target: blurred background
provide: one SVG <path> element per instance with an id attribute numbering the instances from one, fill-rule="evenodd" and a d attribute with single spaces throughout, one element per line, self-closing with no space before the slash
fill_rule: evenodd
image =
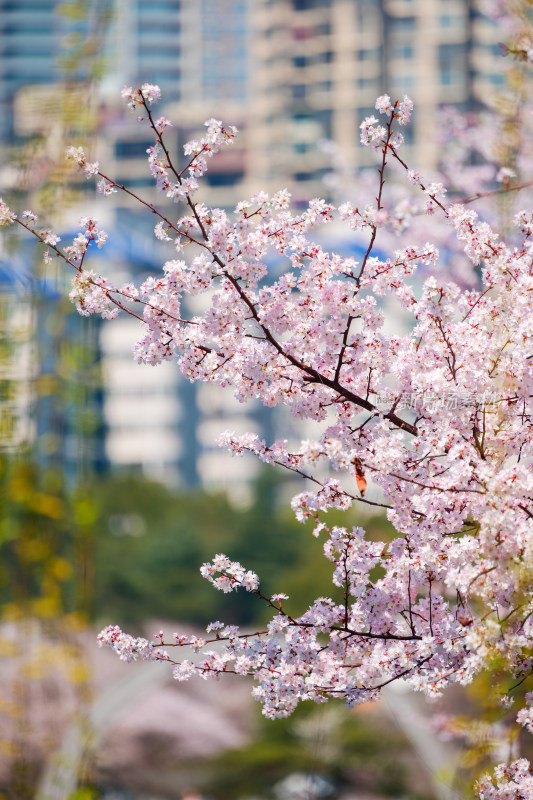
<path id="1" fill-rule="evenodd" d="M 463 796 L 457 787 L 503 746 L 495 720 L 489 718 L 468 738 L 468 758 L 456 773 L 456 754 L 428 729 L 428 713 L 397 690 L 378 705 L 353 712 L 332 705 L 303 710 L 288 721 L 262 722 L 245 683 L 175 685 L 158 665 L 127 667 L 95 647 L 95 632 L 112 621 L 151 637 L 160 627 L 199 630 L 214 618 L 251 626 L 264 622 L 264 610 L 248 598 L 217 593 L 199 577 L 198 566 L 216 552 L 225 552 L 260 573 L 266 592 L 287 591 L 298 614 L 318 594 L 331 594 L 331 580 L 318 543 L 288 513 L 285 500 L 301 486 L 249 459 L 232 459 L 214 443 L 221 430 L 254 430 L 267 439 L 309 437 L 313 431 L 283 414 L 251 404 L 245 408 L 211 386 L 187 384 L 171 362 L 155 367 L 135 364 L 130 351 L 138 334 L 135 319 L 105 321 L 77 317 L 68 300 L 69 277 L 54 264 L 46 267 L 31 240 L 4 228 L 0 242 L 0 609 L 0 798 L 52 800 L 215 798 L 315 798 L 428 800 Z M 484 115 L 493 122 L 453 160 L 457 191 L 494 189 L 500 167 L 519 167 L 515 121 L 524 90 L 519 65 L 503 65 L 498 41 L 530 30 L 530 0 L 509 3 L 451 0 L 0 0 L 0 189 L 5 202 L 19 210 L 30 208 L 67 241 L 82 214 L 96 216 L 110 236 L 97 268 L 115 281 L 138 280 L 159 268 L 168 255 L 154 245 L 153 221 L 120 192 L 107 202 L 64 164 L 66 145 L 81 145 L 111 178 L 161 206 L 166 202 L 155 193 L 145 159 L 152 138 L 119 98 L 122 86 L 156 82 L 162 89 L 161 112 L 175 123 L 166 140 L 175 154 L 212 115 L 240 128 L 237 142 L 213 160 L 199 196 L 203 203 L 229 208 L 259 190 L 290 189 L 297 208 L 316 195 L 337 202 L 365 190 L 367 203 L 373 198 L 374 154 L 359 145 L 359 125 L 381 93 L 412 96 L 417 111 L 406 133 L 405 160 L 428 176 L 439 176 L 450 131 L 465 131 Z M 367 243 L 334 228 L 334 248 L 357 256 Z M 371 537 L 391 536 L 386 519 L 363 518 Z M 460 705 L 480 715 L 482 689 Z M 464 283 L 477 277 L 464 271 Z"/>

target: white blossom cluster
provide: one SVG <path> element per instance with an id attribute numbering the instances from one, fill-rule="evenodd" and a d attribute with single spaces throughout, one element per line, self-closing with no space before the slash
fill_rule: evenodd
<path id="1" fill-rule="evenodd" d="M 134 639 L 113 626 L 100 634 L 100 643 L 112 647 L 121 658 L 171 661 L 176 679 L 216 677 L 227 672 L 254 676 L 254 694 L 268 717 L 287 716 L 302 701 L 322 702 L 339 697 L 351 706 L 377 698 L 385 685 L 399 679 L 432 697 L 453 683 L 466 684 L 494 657 L 503 658 L 510 673 L 529 690 L 533 681 L 533 347 L 533 222 L 527 208 L 515 217 L 521 242 L 508 245 L 469 205 L 446 205 L 446 189 L 439 181 L 427 184 L 396 155 L 402 138 L 395 128 L 408 122 L 413 105 L 407 97 L 395 104 L 387 95 L 377 99 L 376 110 L 385 119 L 367 118 L 361 126 L 362 143 L 376 149 L 380 159 L 377 199 L 360 210 L 347 203 L 337 209 L 317 198 L 302 212 L 293 212 L 286 189 L 270 196 L 263 192 L 238 204 L 233 213 L 205 206 L 192 198 L 211 155 L 233 140 L 236 130 L 209 119 L 206 136 L 185 145 L 185 167 L 174 166 L 164 143 L 165 118 L 152 118 L 151 105 L 159 98 L 158 88 L 146 86 L 123 94 L 130 105 L 141 108 L 156 140 L 147 157 L 160 191 L 184 205 L 185 215 L 178 218 L 157 209 L 156 238 L 174 243 L 178 254 L 139 287 L 129 284 L 118 290 L 84 264 L 92 244 L 106 241 L 94 220 L 85 219 L 74 243 L 62 251 L 53 233 L 33 230 L 30 211 L 20 218 L 0 202 L 0 223 L 20 222 L 76 271 L 71 296 L 80 312 L 113 316 L 120 308 L 141 318 L 142 333 L 134 351 L 138 359 L 153 364 L 175 358 L 184 377 L 226 386 L 242 402 L 255 399 L 270 407 L 285 407 L 297 417 L 321 425 L 321 434 L 294 447 L 286 441 L 265 442 L 255 434 L 223 433 L 220 442 L 237 456 L 247 452 L 309 480 L 291 504 L 298 519 L 314 521 L 336 589 L 333 597 L 319 597 L 301 616 L 291 616 L 285 594 L 262 595 L 257 575 L 221 553 L 202 567 L 201 574 L 223 593 L 242 588 L 260 597 L 274 613 L 266 629 L 251 636 L 218 621 L 209 625 L 205 641 L 177 634 L 171 642 Z M 387 258 L 374 245 L 386 217 L 383 199 L 387 161 L 395 160 L 426 201 L 426 210 L 443 217 L 482 278 L 480 287 L 463 289 L 442 277 L 429 276 L 415 288 L 412 274 L 440 260 L 437 246 L 404 243 Z M 390 542 L 369 540 L 362 528 L 328 524 L 329 509 L 347 510 L 357 504 L 384 508 L 398 535 Z M 310 238 L 313 230 L 337 217 L 369 236 L 368 250 L 359 261 L 324 249 Z M 529 765 L 520 759 L 477 785 L 480 799 L 533 796 Z M 407 334 L 393 330 L 380 300 L 399 302 L 412 321 Z M 404 400 L 415 395 L 469 397 L 463 404 L 429 403 L 412 407 Z M 75 147 L 68 156 L 81 169 L 120 190 Z M 203 295 L 205 311 L 191 318 L 183 318 L 183 299 Z M 528 690 L 517 721 L 531 731 L 533 692 Z M 272 276 L 266 265 L 273 253 L 286 267 Z M 167 653 L 191 646 L 196 658 L 182 660 Z"/>

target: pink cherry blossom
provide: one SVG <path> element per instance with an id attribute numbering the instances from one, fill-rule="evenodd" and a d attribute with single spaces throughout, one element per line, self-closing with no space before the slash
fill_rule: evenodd
<path id="1" fill-rule="evenodd" d="M 0 201 L 0 223 L 20 223 L 74 270 L 71 297 L 80 313 L 111 317 L 123 310 L 141 320 L 135 357 L 151 365 L 175 358 L 184 377 L 221 385 L 242 402 L 255 399 L 270 407 L 283 407 L 318 432 L 300 442 L 264 441 L 255 433 L 224 432 L 218 442 L 238 458 L 245 452 L 307 480 L 291 503 L 298 521 L 314 521 L 314 535 L 321 538 L 336 597 L 320 597 L 297 616 L 284 592 L 263 595 L 258 575 L 221 553 L 202 566 L 200 574 L 222 592 L 244 590 L 256 595 L 273 613 L 265 629 L 251 634 L 217 620 L 208 626 L 205 640 L 179 633 L 167 641 L 159 633 L 153 642 L 132 637 L 111 625 L 99 635 L 99 644 L 113 648 L 122 660 L 144 659 L 171 662 L 176 680 L 232 673 L 254 677 L 253 693 L 268 718 L 288 716 L 300 702 L 339 698 L 351 706 L 376 699 L 387 684 L 399 680 L 433 698 L 453 684 L 467 685 L 495 655 L 504 658 L 510 673 L 532 689 L 533 599 L 529 568 L 533 555 L 533 332 L 532 212 L 525 207 L 514 218 L 520 235 L 510 242 L 466 202 L 448 202 L 445 182 L 425 180 L 397 154 L 402 139 L 395 126 L 408 123 L 413 102 L 381 96 L 375 106 L 382 119 L 370 116 L 361 124 L 361 142 L 377 151 L 378 169 L 370 203 L 333 205 L 314 198 L 305 210 L 293 211 L 287 190 L 245 198 L 232 212 L 203 205 L 194 198 L 212 156 L 233 141 L 237 130 L 211 118 L 204 135 L 185 144 L 183 164 L 174 163 L 164 143 L 164 124 L 153 119 L 149 105 L 160 97 L 158 88 L 145 84 L 140 91 L 126 87 L 122 94 L 131 106 L 143 108 L 141 121 L 154 135 L 147 159 L 159 190 L 180 205 L 179 214 L 166 213 L 111 180 L 77 148 L 69 148 L 68 156 L 79 168 L 96 173 L 105 192 L 125 191 L 158 217 L 154 236 L 175 243 L 178 257 L 162 261 L 161 271 L 138 286 L 128 283 L 118 290 L 87 264 L 93 245 L 104 245 L 106 236 L 93 218 L 84 218 L 72 244 L 61 250 L 53 232 L 32 230 L 28 211 L 20 219 Z M 440 250 L 433 242 L 411 242 L 407 225 L 411 200 L 400 206 L 386 205 L 386 173 L 394 161 L 410 190 L 443 225 L 481 276 L 479 285 L 459 286 L 437 271 Z M 533 790 L 529 765 L 522 758 L 478 783 L 479 798 L 530 797 Z M 357 506 L 384 510 L 398 535 L 390 542 L 369 540 L 362 526 L 329 524 L 328 512 Z M 367 240 L 360 260 L 324 249 L 318 232 L 336 219 Z M 204 311 L 189 319 L 181 312 L 187 296 L 202 296 Z M 517 719 L 527 730 L 533 729 L 530 690 Z M 403 234 L 394 247 L 376 246 L 389 227 Z M 270 275 L 267 264 L 272 254 L 285 267 Z M 183 647 L 191 649 L 195 658 L 179 658 Z"/>

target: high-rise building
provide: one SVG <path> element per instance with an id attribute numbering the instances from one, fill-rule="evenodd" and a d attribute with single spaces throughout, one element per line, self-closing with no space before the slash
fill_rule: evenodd
<path id="1" fill-rule="evenodd" d="M 113 174 L 149 191 L 150 179 L 146 169 L 146 148 L 153 142 L 149 131 L 136 123 L 136 117 L 125 109 L 118 113 L 119 93 L 124 85 L 140 86 L 144 83 L 157 83 L 162 89 L 161 107 L 176 126 L 166 133 L 176 163 L 180 163 L 181 146 L 190 138 L 196 138 L 205 119 L 215 116 L 241 128 L 246 128 L 247 105 L 252 88 L 250 84 L 250 47 L 249 0 L 153 0 L 116 0 L 114 20 L 111 26 L 107 58 L 109 67 L 102 86 L 107 105 L 103 109 L 102 158 Z M 204 180 L 211 203 L 230 207 L 239 199 L 241 185 L 249 168 L 242 136 L 231 148 L 216 158 Z M 134 204 L 124 199 L 124 208 L 135 208 Z"/>
<path id="2" fill-rule="evenodd" d="M 179 100 L 181 96 L 181 80 L 182 2 L 178 0 L 115 0 L 107 56 L 110 68 L 103 80 L 116 85 L 135 85 L 145 82 L 157 84 L 165 87 L 165 93 L 168 100 Z"/>
<path id="3" fill-rule="evenodd" d="M 501 78 L 496 68 L 498 30 L 479 10 L 476 0 L 259 0 L 251 5 L 255 35 L 253 71 L 255 75 L 249 138 L 250 157 L 255 179 L 268 189 L 280 186 L 280 179 L 286 179 L 298 200 L 324 194 L 322 179 L 328 160 L 317 144 L 322 138 L 334 140 L 354 168 L 370 163 L 371 154 L 359 145 L 359 126 L 363 118 L 374 112 L 375 97 L 385 92 L 398 99 L 406 93 L 415 101 L 416 113 L 407 132 L 407 158 L 423 169 L 437 165 L 438 149 L 434 133 L 439 108 L 450 103 L 464 110 L 473 108 L 493 93 Z"/>
<path id="4" fill-rule="evenodd" d="M 26 342 L 20 343 L 13 335 L 14 364 L 18 373 L 18 385 L 12 398 L 7 375 L 1 402 L 6 421 L 15 397 L 13 446 L 33 442 L 35 456 L 47 465 L 63 469 L 67 476 L 79 475 L 80 470 L 101 471 L 104 467 L 100 383 L 97 378 L 98 347 L 97 325 L 83 322 L 65 299 L 67 283 L 63 272 L 59 275 L 34 268 L 39 259 L 29 238 L 24 241 L 17 252 L 6 245 L 0 245 L 0 303 L 7 311 L 6 330 L 16 332 L 26 308 Z M 101 0 L 60 9 L 57 0 L 0 0 L 0 143 L 2 147 L 0 179 L 2 193 L 9 200 L 22 189 L 40 189 L 51 179 L 57 187 L 64 160 L 63 135 L 66 126 L 78 132 L 83 126 L 68 107 L 76 92 L 77 100 L 88 96 L 93 58 L 97 56 L 99 29 L 95 22 L 103 19 L 109 7 L 109 0 Z M 24 168 L 14 172 L 9 163 L 14 156 L 8 145 L 17 144 L 17 155 Z M 44 207 L 42 217 L 43 224 L 49 223 L 54 209 Z M 2 366 L 2 372 L 9 371 L 9 358 Z M 21 424 L 24 413 L 26 425 Z"/>
<path id="5" fill-rule="evenodd" d="M 18 93 L 31 87 L 52 88 L 62 82 L 88 82 L 91 77 L 92 59 L 98 55 L 99 39 L 103 31 L 110 9 L 111 0 L 94 0 L 90 3 L 81 2 L 73 5 L 59 3 L 55 0 L 0 0 L 0 140 L 4 145 L 20 133 L 15 127 L 15 110 Z"/>
<path id="6" fill-rule="evenodd" d="M 153 142 L 150 132 L 118 99 L 121 86 L 155 82 L 162 87 L 161 112 L 175 122 L 166 139 L 178 162 L 184 141 L 197 135 L 204 119 L 215 116 L 243 130 L 235 143 L 213 159 L 199 196 L 205 203 L 228 208 L 261 188 L 272 192 L 287 185 L 298 204 L 328 193 L 322 177 L 330 170 L 329 157 L 318 144 L 325 139 L 334 141 L 354 170 L 371 162 L 372 153 L 359 145 L 359 122 L 374 111 L 375 97 L 387 91 L 393 98 L 408 93 L 416 103 L 416 113 L 406 133 L 406 158 L 418 168 L 432 168 L 439 157 L 434 132 L 438 109 L 447 104 L 474 109 L 500 83 L 495 54 L 498 34 L 492 23 L 480 13 L 477 0 L 114 0 L 100 0 L 113 6 L 107 51 L 107 70 L 101 86 L 101 133 L 94 154 L 110 176 L 177 216 L 183 211 L 156 193 L 146 162 L 146 150 Z M 175 484 L 242 489 L 253 474 L 252 464 L 224 457 L 214 446 L 215 434 L 226 427 L 238 431 L 261 428 L 269 440 L 281 424 L 285 434 L 292 426 L 251 406 L 245 408 L 201 385 L 192 387 L 180 378 L 176 366 L 138 367 L 131 357 L 132 325 L 120 319 L 101 327 L 100 342 L 104 358 L 105 392 L 103 403 L 106 455 L 113 466 L 140 469 Z M 0 140 L 13 132 L 13 110 L 30 85 L 44 86 L 56 80 L 58 43 L 65 32 L 88 36 L 87 19 L 77 22 L 55 14 L 56 0 L 0 0 Z M 138 213 L 138 205 L 120 192 L 104 210 L 110 240 L 106 255 L 116 278 L 139 278 L 172 257 L 153 238 L 154 219 Z M 21 130 L 25 130 L 27 115 L 19 114 Z"/>
<path id="7" fill-rule="evenodd" d="M 384 92 L 412 95 L 418 110 L 407 132 L 407 156 L 424 168 L 435 164 L 438 154 L 432 133 L 439 107 L 449 103 L 472 109 L 485 89 L 493 85 L 492 58 L 496 33 L 470 0 L 234 0 L 199 0 L 193 3 L 176 0 L 117 0 L 112 50 L 117 57 L 106 79 L 106 98 L 116 98 L 123 84 L 159 83 L 162 90 L 162 111 L 177 124 L 166 137 L 178 164 L 183 142 L 197 133 L 204 119 L 215 115 L 243 129 L 240 138 L 211 163 L 199 196 L 204 203 L 232 208 L 237 201 L 261 188 L 274 191 L 288 184 L 298 203 L 327 191 L 322 179 L 331 167 L 319 141 L 333 139 L 353 168 L 369 164 L 372 154 L 359 145 L 359 123 L 374 110 L 375 97 Z M 229 458 L 215 447 L 216 434 L 225 428 L 241 431 L 264 427 L 297 433 L 295 423 L 263 415 L 254 406 L 245 408 L 215 393 L 212 386 L 189 386 L 179 376 L 176 366 L 166 364 L 155 369 L 137 366 L 131 359 L 132 327 L 127 319 L 102 328 L 102 343 L 106 364 L 105 416 L 108 429 L 107 455 L 113 465 L 135 467 L 176 483 L 233 489 L 237 494 L 253 475 L 252 464 Z M 155 193 L 146 165 L 146 149 L 151 143 L 150 131 L 127 110 L 117 115 L 115 102 L 108 101 L 99 158 L 111 175 L 161 206 L 166 200 Z M 137 214 L 135 201 L 115 195 L 116 230 L 128 232 L 121 239 L 122 254 L 113 261 L 138 276 L 158 266 L 153 259 L 171 257 L 153 245 L 152 219 Z M 181 209 L 167 203 L 168 213 L 179 216 Z"/>
<path id="8" fill-rule="evenodd" d="M 65 19 L 53 13 L 56 0 L 0 0 L 0 138 L 4 143 L 13 136 L 13 109 L 15 97 L 18 91 L 29 84 L 49 84 L 58 79 L 57 56 L 61 37 L 65 35 Z"/>
<path id="9" fill-rule="evenodd" d="M 163 88 L 165 102 L 178 101 L 187 106 L 209 102 L 219 106 L 223 103 L 245 103 L 247 98 L 249 43 L 248 0 L 149 0 L 115 0 L 115 12 L 109 40 L 108 57 L 111 67 L 106 78 L 108 85 L 156 83 Z"/>
<path id="10" fill-rule="evenodd" d="M 117 0 L 115 20 L 109 37 L 112 68 L 104 80 L 105 105 L 98 157 L 112 176 L 175 217 L 184 210 L 156 192 L 146 161 L 146 150 L 153 142 L 153 134 L 118 100 L 121 86 L 157 82 L 162 89 L 161 111 L 175 123 L 165 138 L 177 165 L 182 166 L 181 147 L 188 138 L 196 138 L 204 120 L 216 115 L 241 128 L 246 122 L 246 103 L 249 96 L 249 12 L 247 0 L 201 0 L 197 2 Z M 246 489 L 258 466 L 250 459 L 232 459 L 216 446 L 216 435 L 226 428 L 240 431 L 268 427 L 267 413 L 257 407 L 244 408 L 231 398 L 214 392 L 214 386 L 190 385 L 180 376 L 176 363 L 166 363 L 155 368 L 136 365 L 130 352 L 140 327 L 124 317 L 102 327 L 101 339 L 105 379 L 104 415 L 107 427 L 106 452 L 112 467 L 141 470 L 151 476 L 174 484 L 230 490 L 236 500 L 246 499 Z M 118 193 L 114 198 L 110 240 L 112 268 L 124 278 L 140 278 L 145 273 L 160 269 L 164 260 L 173 257 L 173 251 L 156 242 L 152 231 L 156 220 L 139 212 L 138 203 Z M 247 168 L 245 147 L 242 138 L 215 159 L 203 182 L 209 203 L 228 207 L 238 202 Z"/>

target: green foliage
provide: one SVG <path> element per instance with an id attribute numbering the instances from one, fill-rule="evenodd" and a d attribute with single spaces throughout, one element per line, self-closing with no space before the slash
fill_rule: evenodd
<path id="1" fill-rule="evenodd" d="M 265 619 L 265 606 L 257 599 L 244 591 L 225 595 L 217 591 L 198 574 L 201 564 L 221 552 L 259 574 L 262 592 L 267 595 L 285 590 L 291 597 L 286 609 L 298 614 L 319 594 L 330 594 L 333 588 L 331 580 L 332 567 L 324 558 L 321 540 L 311 536 L 311 526 L 296 522 L 291 512 L 278 509 L 275 502 L 277 474 L 265 469 L 255 488 L 256 501 L 248 510 L 233 508 L 224 496 L 199 493 L 176 493 L 161 485 L 133 477 L 111 478 L 95 488 L 94 497 L 98 512 L 95 558 L 95 614 L 99 621 L 136 625 L 149 618 L 168 618 L 204 625 L 215 619 L 240 625 Z M 388 535 L 387 523 L 378 518 L 369 521 L 370 530 L 377 535 Z"/>
<path id="2" fill-rule="evenodd" d="M 64 704 L 50 710 L 53 696 L 64 697 L 66 691 L 80 709 L 87 699 L 88 670 L 75 635 L 85 627 L 91 589 L 87 567 L 91 563 L 87 555 L 93 529 L 76 517 L 74 499 L 66 489 L 60 473 L 42 469 L 25 453 L 0 455 L 0 653 L 5 665 L 4 680 L 0 692 L 0 750 L 3 770 L 0 779 L 0 795 L 10 800 L 30 800 L 34 798 L 42 760 L 58 746 L 59 727 L 33 724 L 37 713 L 44 713 L 47 720 L 64 711 Z"/>
<path id="3" fill-rule="evenodd" d="M 85 600 L 87 588 L 80 562 L 80 552 L 86 549 L 85 542 L 91 538 L 91 530 L 75 522 L 72 504 L 59 475 L 51 471 L 44 473 L 27 457 L 4 456 L 0 460 L 0 607 L 8 618 L 32 617 L 50 619 L 65 614 L 76 614 L 87 610 Z"/>
<path id="4" fill-rule="evenodd" d="M 517 708 L 523 707 L 527 685 L 525 681 L 513 678 L 509 673 L 507 658 L 495 648 L 487 655 L 487 668 L 474 678 L 473 682 L 448 698 L 449 728 L 461 745 L 454 782 L 455 791 L 466 799 L 474 798 L 473 786 L 475 781 L 492 769 L 496 759 L 501 760 L 501 752 L 510 762 L 519 756 L 533 761 L 533 744 L 526 730 L 515 721 Z M 499 701 L 506 696 L 513 698 L 515 702 L 508 708 Z"/>
<path id="5" fill-rule="evenodd" d="M 369 714 L 351 711 L 341 706 L 329 704 L 325 706 L 300 706 L 290 718 L 271 721 L 261 719 L 253 741 L 246 747 L 225 753 L 214 763 L 216 782 L 203 788 L 219 800 L 228 800 L 245 796 L 270 797 L 275 784 L 294 773 L 319 775 L 331 782 L 336 791 L 349 788 L 363 792 L 378 793 L 387 797 L 408 797 L 412 800 L 421 800 L 432 795 L 418 794 L 411 789 L 407 795 L 411 767 L 408 747 L 401 736 L 389 727 L 380 713 Z"/>
<path id="6" fill-rule="evenodd" d="M 68 800 L 96 800 L 100 796 L 97 790 L 86 786 L 78 787 L 74 792 L 70 794 Z"/>
<path id="7" fill-rule="evenodd" d="M 244 511 L 233 508 L 223 495 L 206 496 L 202 493 L 176 493 L 160 485 L 129 476 L 123 479 L 111 478 L 96 489 L 95 496 L 99 511 L 95 558 L 96 616 L 124 623 L 137 623 L 151 617 L 162 617 L 204 624 L 215 618 L 243 624 L 257 617 L 263 607 L 256 598 L 242 592 L 223 595 L 200 577 L 199 566 L 218 552 L 223 552 L 261 574 L 266 592 L 280 590 L 280 563 L 286 568 L 297 561 L 298 554 L 309 534 L 295 522 L 283 519 L 279 513 L 259 499 L 251 509 Z"/>

